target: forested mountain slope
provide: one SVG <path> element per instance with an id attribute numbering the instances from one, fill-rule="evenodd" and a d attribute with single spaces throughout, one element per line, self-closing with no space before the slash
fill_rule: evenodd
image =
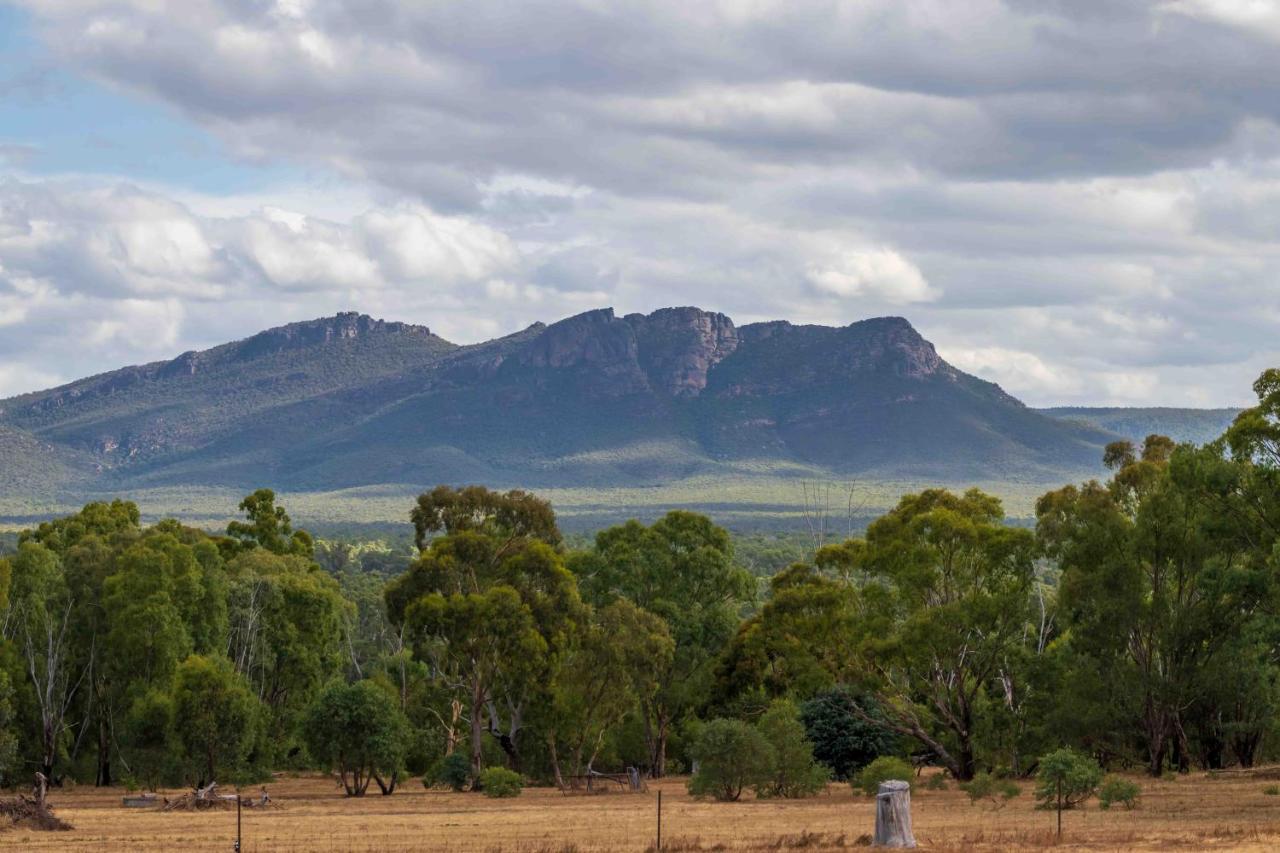
<path id="1" fill-rule="evenodd" d="M 1038 410 L 1050 416 L 1074 421 L 1116 433 L 1135 442 L 1140 442 L 1149 434 L 1166 435 L 1178 442 L 1206 443 L 1220 437 L 1241 410 L 1234 408 L 1197 409 L 1162 407 L 1055 407 Z"/>

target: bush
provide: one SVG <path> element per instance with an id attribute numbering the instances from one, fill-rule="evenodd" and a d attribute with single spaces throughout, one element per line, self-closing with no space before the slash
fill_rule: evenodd
<path id="1" fill-rule="evenodd" d="M 798 710 L 792 701 L 780 700 L 773 703 L 757 724 L 756 728 L 773 749 L 775 759 L 772 771 L 767 779 L 755 786 L 757 797 L 802 798 L 812 796 L 824 789 L 830 773 L 825 766 L 815 761 L 812 746 L 798 717 Z"/>
<path id="2" fill-rule="evenodd" d="M 926 790 L 935 791 L 944 791 L 948 789 L 948 785 L 945 773 L 939 772 L 928 776 L 923 786 Z"/>
<path id="3" fill-rule="evenodd" d="M 1001 808 L 1021 793 L 1020 787 L 1010 780 L 995 777 L 986 772 L 976 774 L 972 781 L 960 785 L 961 789 L 967 793 L 973 805 L 980 800 L 987 800 L 996 808 Z"/>
<path id="4" fill-rule="evenodd" d="M 757 729 L 739 720 L 715 719 L 702 726 L 691 749 L 691 756 L 700 763 L 698 771 L 688 782 L 688 791 L 695 797 L 709 796 L 722 801 L 737 801 L 744 787 L 767 784 L 774 770 L 775 759 L 773 747 Z"/>
<path id="5" fill-rule="evenodd" d="M 878 793 L 880 782 L 892 780 L 900 780 L 911 784 L 914 776 L 914 771 L 910 764 L 899 758 L 891 756 L 881 756 L 873 761 L 862 770 L 852 784 L 855 790 L 860 790 L 868 796 L 874 796 Z"/>
<path id="6" fill-rule="evenodd" d="M 1137 806 L 1140 793 L 1140 786 L 1133 781 L 1112 775 L 1105 778 L 1098 792 L 1099 804 L 1103 810 L 1108 810 L 1114 804 L 1122 804 L 1126 810 L 1131 810 Z"/>
<path id="7" fill-rule="evenodd" d="M 1280 795 L 1280 786 L 1274 785 L 1270 785 L 1263 789 L 1263 794 L 1269 796 L 1275 796 Z"/>
<path id="8" fill-rule="evenodd" d="M 479 778 L 481 789 L 485 796 L 493 798 L 507 798 L 519 796 L 523 786 L 523 780 L 519 773 L 500 767 L 489 767 L 481 772 Z"/>
<path id="9" fill-rule="evenodd" d="M 1063 810 L 1075 808 L 1095 793 L 1102 779 L 1103 771 L 1093 759 L 1065 747 L 1042 757 L 1037 777 L 1036 799 L 1040 808 Z"/>
<path id="10" fill-rule="evenodd" d="M 813 749 L 815 759 L 830 768 L 834 777 L 842 781 L 852 779 L 858 771 L 880 756 L 895 752 L 895 738 L 884 729 L 866 721 L 855 713 L 854 708 L 860 708 L 873 718 L 881 717 L 879 706 L 869 697 L 857 697 L 846 687 L 840 686 L 827 691 L 804 703 L 800 715 Z"/>
<path id="11" fill-rule="evenodd" d="M 456 792 L 462 792 L 470 781 L 471 771 L 469 758 L 462 751 L 455 751 L 441 758 L 433 767 L 427 776 L 423 780 L 425 788 L 435 784 L 445 786 Z"/>

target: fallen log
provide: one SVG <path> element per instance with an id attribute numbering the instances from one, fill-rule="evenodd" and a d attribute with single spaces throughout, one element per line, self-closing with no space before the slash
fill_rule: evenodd
<path id="1" fill-rule="evenodd" d="M 0 801 L 0 815 L 10 818 L 10 823 L 5 828 L 18 827 L 42 831 L 64 831 L 72 829 L 72 825 L 54 815 L 52 809 L 46 801 L 47 779 L 37 771 L 32 796 L 20 795 L 12 799 Z"/>

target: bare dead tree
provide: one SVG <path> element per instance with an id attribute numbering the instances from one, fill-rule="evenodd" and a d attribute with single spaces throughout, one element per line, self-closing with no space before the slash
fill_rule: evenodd
<path id="1" fill-rule="evenodd" d="M 70 671 L 70 653 L 68 631 L 73 603 L 69 597 L 58 619 L 41 601 L 39 608 L 29 601 L 24 603 L 19 621 L 22 629 L 23 650 L 37 702 L 41 723 L 41 771 L 47 779 L 55 779 L 53 771 L 59 739 L 66 727 L 65 720 L 88 670 L 87 664 L 73 680 Z"/>
<path id="2" fill-rule="evenodd" d="M 869 500 L 867 493 L 859 487 L 859 482 L 854 478 L 838 484 L 832 482 L 802 481 L 802 512 L 810 540 L 811 552 L 815 553 L 836 536 L 851 538 L 857 533 L 858 520 L 862 517 Z M 842 512 L 843 518 L 837 518 Z"/>

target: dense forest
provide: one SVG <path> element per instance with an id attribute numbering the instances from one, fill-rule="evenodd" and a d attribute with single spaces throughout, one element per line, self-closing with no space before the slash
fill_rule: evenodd
<path id="1" fill-rule="evenodd" d="M 1 542 L 0 577 L 0 780 L 13 785 L 40 771 L 52 781 L 146 786 L 260 779 L 281 768 L 335 771 L 353 796 L 375 785 L 386 795 L 411 774 L 461 789 L 503 786 L 510 775 L 572 787 L 594 772 L 635 767 L 654 777 L 698 767 L 693 791 L 735 800 L 747 779 L 761 795 L 798 796 L 886 756 L 939 766 L 956 779 L 1035 774 L 1043 757 L 1067 746 L 1109 768 L 1141 767 L 1151 774 L 1255 763 L 1280 751 L 1280 370 L 1273 369 L 1254 384 L 1260 401 L 1207 445 L 1180 444 L 1159 435 L 1106 447 L 1107 481 L 1064 486 L 1039 498 L 1034 528 L 1007 524 L 999 499 L 979 491 L 928 490 L 906 496 L 859 537 L 804 550 L 791 541 L 752 542 L 749 571 L 728 532 L 703 515 L 674 510 L 648 526 L 634 520 L 567 543 L 549 504 L 528 492 L 437 486 L 412 506 L 413 549 L 312 540 L 264 488 L 243 499 L 241 519 L 215 535 L 168 519 L 146 527 L 130 502 L 95 503 Z"/>

